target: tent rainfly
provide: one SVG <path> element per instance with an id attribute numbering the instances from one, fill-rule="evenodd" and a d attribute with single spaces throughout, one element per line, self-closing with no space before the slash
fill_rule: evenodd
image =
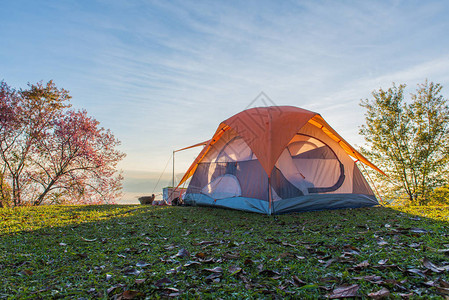
<path id="1" fill-rule="evenodd" d="M 254 107 L 241 112 L 222 122 L 213 136 L 207 143 L 200 143 L 205 146 L 183 177 L 179 186 L 191 177 L 184 200 L 187 205 L 216 206 L 267 214 L 280 214 L 292 212 L 331 209 L 366 207 L 379 204 L 376 197 L 356 164 L 359 161 L 383 174 L 381 170 L 370 162 L 343 139 L 319 114 L 300 108 L 288 106 Z"/>

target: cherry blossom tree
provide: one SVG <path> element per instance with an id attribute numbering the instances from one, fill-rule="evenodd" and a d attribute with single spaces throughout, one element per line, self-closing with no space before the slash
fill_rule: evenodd
<path id="1" fill-rule="evenodd" d="M 21 194 L 23 190 L 22 185 L 26 180 L 23 176 L 25 168 L 28 164 L 33 149 L 33 145 L 45 136 L 45 131 L 49 129 L 53 120 L 63 112 L 63 109 L 69 106 L 67 102 L 70 98 L 67 91 L 57 88 L 51 80 L 45 85 L 38 83 L 35 85 L 29 85 L 29 89 L 17 91 L 9 87 L 6 83 L 2 82 L 0 86 L 0 106 L 1 112 L 0 123 L 0 154 L 12 181 L 12 193 L 14 205 L 22 205 L 22 199 Z"/>
<path id="2" fill-rule="evenodd" d="M 122 176 L 116 170 L 116 165 L 125 155 L 116 149 L 119 142 L 110 131 L 100 127 L 98 122 L 84 111 L 67 110 L 70 106 L 68 102 L 70 98 L 68 91 L 57 88 L 51 80 L 45 85 L 41 83 L 30 85 L 28 89 L 16 91 L 4 82 L 0 82 L 0 160 L 5 186 L 10 185 L 13 206 L 48 203 L 99 203 L 110 202 L 120 192 Z"/>
<path id="3" fill-rule="evenodd" d="M 34 204 L 39 205 L 46 199 L 50 202 L 76 203 L 91 204 L 113 202 L 120 192 L 121 188 L 120 184 L 122 177 L 116 170 L 117 163 L 123 158 L 125 154 L 115 149 L 120 143 L 109 130 L 99 127 L 99 122 L 88 116 L 86 111 L 76 111 L 70 110 L 57 120 L 52 131 L 36 145 L 39 155 L 34 160 L 37 168 L 29 174 L 32 181 L 41 186 L 42 190 Z"/>

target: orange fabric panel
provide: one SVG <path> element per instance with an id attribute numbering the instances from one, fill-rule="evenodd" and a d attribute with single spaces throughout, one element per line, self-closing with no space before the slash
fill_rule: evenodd
<path id="1" fill-rule="evenodd" d="M 347 154 L 356 159 L 357 159 L 365 164 L 370 167 L 384 175 L 387 176 L 385 173 L 367 159 L 360 153 L 356 150 L 337 133 L 321 116 L 317 114 L 316 116 L 309 120 L 309 123 L 317 127 L 322 129 L 325 134 L 335 141 L 344 149 Z"/>
<path id="2" fill-rule="evenodd" d="M 242 137 L 257 157 L 268 176 L 271 176 L 271 171 L 285 147 L 291 139 L 316 113 L 296 107 L 286 106 L 277 107 L 277 106 L 270 107 L 259 107 L 248 109 L 222 122 L 228 125 Z"/>

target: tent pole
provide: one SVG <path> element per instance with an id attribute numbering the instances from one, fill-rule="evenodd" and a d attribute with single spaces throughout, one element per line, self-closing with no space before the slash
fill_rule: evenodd
<path id="1" fill-rule="evenodd" d="M 271 110 L 268 110 L 269 124 L 269 132 L 268 130 L 269 138 L 269 156 L 271 162 L 272 150 L 272 119 Z M 268 176 L 269 202 L 269 215 L 273 214 L 272 194 L 271 191 L 271 172 Z"/>
<path id="2" fill-rule="evenodd" d="M 272 213 L 272 201 L 271 184 L 271 176 L 269 176 L 268 179 L 268 188 L 269 204 L 269 215 L 273 214 Z"/>
<path id="3" fill-rule="evenodd" d="M 173 167 L 172 172 L 172 194 L 174 191 L 174 184 L 175 168 L 175 151 L 173 151 L 173 164 L 172 169 Z"/>

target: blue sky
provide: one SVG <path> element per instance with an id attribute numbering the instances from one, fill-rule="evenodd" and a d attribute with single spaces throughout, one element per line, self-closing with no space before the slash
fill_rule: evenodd
<path id="1" fill-rule="evenodd" d="M 128 154 L 120 166 L 125 172 L 125 200 L 135 200 L 136 196 L 151 193 L 173 150 L 210 138 L 220 122 L 245 108 L 263 90 L 276 104 L 297 106 L 318 112 L 351 144 L 362 145 L 364 140 L 358 135 L 358 128 L 364 122 L 363 109 L 358 106 L 360 99 L 369 97 L 372 91 L 381 87 L 388 88 L 392 82 L 407 83 L 410 91 L 426 79 L 444 84 L 443 94 L 447 94 L 449 83 L 449 2 L 445 1 L 115 1 L 44 1 L 4 0 L 0 12 L 0 77 L 13 87 L 24 88 L 28 82 L 54 80 L 57 86 L 71 91 L 73 107 L 84 108 L 122 141 L 121 150 Z M 192 149 L 177 156 L 176 173 L 183 173 L 198 152 Z M 170 164 L 155 192 L 170 181 Z"/>

